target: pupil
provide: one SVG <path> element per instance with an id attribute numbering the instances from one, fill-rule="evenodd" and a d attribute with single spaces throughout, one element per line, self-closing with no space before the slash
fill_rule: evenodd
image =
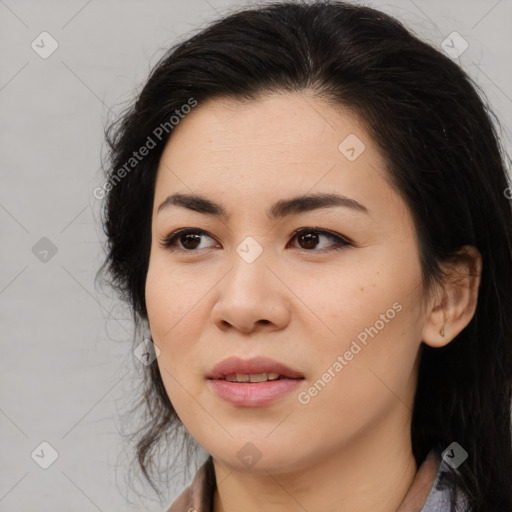
<path id="1" fill-rule="evenodd" d="M 318 235 L 317 233 L 311 234 L 313 233 L 308 233 L 306 234 L 300 235 L 300 237 L 298 238 L 305 239 L 306 239 L 306 247 L 304 248 L 310 249 L 315 247 L 318 242 Z"/>
<path id="2" fill-rule="evenodd" d="M 186 234 L 182 236 L 182 243 L 184 247 L 194 250 L 198 244 L 194 245 L 194 242 L 192 242 L 193 247 L 191 247 L 186 243 L 187 242 L 183 243 L 183 239 L 192 238 L 190 237 L 195 237 L 196 240 L 194 241 L 198 242 L 200 239 L 200 237 L 196 234 Z"/>

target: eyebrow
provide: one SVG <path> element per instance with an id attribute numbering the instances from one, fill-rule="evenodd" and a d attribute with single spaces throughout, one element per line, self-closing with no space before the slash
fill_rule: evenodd
<path id="1" fill-rule="evenodd" d="M 355 200 L 342 195 L 330 193 L 321 193 L 317 194 L 299 196 L 289 199 L 280 200 L 273 204 L 270 209 L 266 212 L 268 218 L 274 220 L 295 214 L 306 212 L 323 208 L 340 207 L 348 208 L 368 214 L 370 213 L 366 207 Z M 167 197 L 158 207 L 157 214 L 163 210 L 173 205 L 183 207 L 204 214 L 224 219 L 228 219 L 229 215 L 223 206 L 203 196 L 196 194 L 187 194 L 177 193 Z"/>

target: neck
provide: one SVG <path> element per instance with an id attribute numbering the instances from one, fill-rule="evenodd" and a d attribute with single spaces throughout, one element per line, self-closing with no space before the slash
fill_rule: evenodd
<path id="1" fill-rule="evenodd" d="M 241 510 L 252 512 L 264 510 L 268 512 L 310 511 L 321 510 L 325 512 L 396 512 L 406 496 L 416 475 L 417 469 L 410 442 L 410 418 L 404 412 L 402 403 L 386 419 L 373 429 L 369 429 L 347 445 L 332 450 L 318 462 L 303 465 L 300 469 L 285 473 L 269 470 L 258 474 L 239 471 L 214 458 L 215 473 L 218 484 L 214 494 L 214 512 L 231 512 Z"/>

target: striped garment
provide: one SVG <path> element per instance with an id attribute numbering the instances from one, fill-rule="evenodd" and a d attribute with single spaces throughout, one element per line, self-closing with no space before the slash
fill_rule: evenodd
<path id="1" fill-rule="evenodd" d="M 441 485 L 440 477 L 442 473 L 450 471 L 448 465 L 438 453 L 432 450 L 420 465 L 413 482 L 407 494 L 397 512 L 450 512 L 450 489 Z M 212 457 L 210 456 L 196 473 L 191 484 L 182 492 L 166 512 L 212 512 L 213 498 L 215 487 L 215 480 Z M 459 495 L 455 512 L 466 512 L 467 503 L 463 496 Z"/>

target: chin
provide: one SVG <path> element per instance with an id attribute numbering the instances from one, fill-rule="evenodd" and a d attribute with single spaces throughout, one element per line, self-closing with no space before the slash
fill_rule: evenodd
<path id="1" fill-rule="evenodd" d="M 236 471 L 255 474 L 279 474 L 299 469 L 306 463 L 307 455 L 298 453 L 291 443 L 289 447 L 285 444 L 285 440 L 276 438 L 273 443 L 267 439 L 256 439 L 255 437 L 245 436 L 243 438 L 231 439 L 228 445 L 221 447 L 217 444 L 214 450 L 210 450 L 206 449 L 213 457 L 231 470 Z"/>

